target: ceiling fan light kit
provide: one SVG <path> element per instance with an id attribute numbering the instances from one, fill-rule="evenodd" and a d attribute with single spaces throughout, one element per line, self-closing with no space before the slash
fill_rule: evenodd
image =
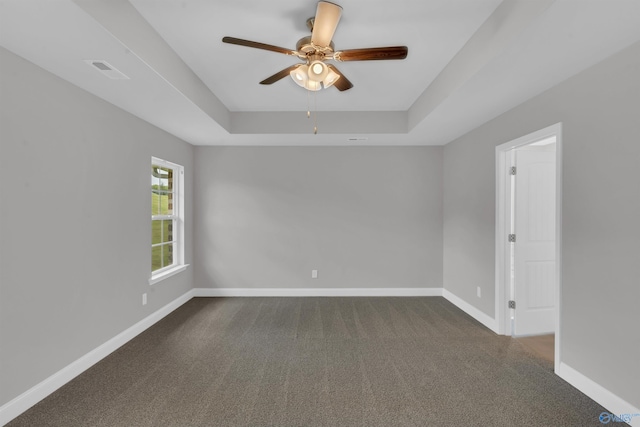
<path id="1" fill-rule="evenodd" d="M 322 88 L 320 80 L 319 82 L 309 78 L 310 73 L 308 65 L 301 65 L 290 72 L 290 74 L 295 83 L 304 88 L 311 91 L 317 91 Z"/>
<path id="2" fill-rule="evenodd" d="M 310 91 L 317 91 L 323 88 L 334 86 L 340 91 L 346 91 L 354 86 L 334 65 L 325 63 L 329 60 L 333 60 L 341 62 L 352 61 L 381 60 L 398 60 L 406 58 L 408 51 L 406 46 L 381 47 L 335 51 L 332 39 L 342 14 L 342 7 L 331 2 L 319 1 L 315 17 L 307 19 L 307 25 L 311 31 L 311 36 L 304 37 L 297 42 L 296 50 L 292 50 L 262 43 L 230 37 L 225 37 L 221 40 L 226 43 L 261 49 L 298 57 L 305 62 L 291 66 L 263 80 L 260 84 L 270 85 L 289 75 L 296 84 Z"/>
<path id="3" fill-rule="evenodd" d="M 290 71 L 289 73 L 294 82 L 301 87 L 311 91 L 316 91 L 323 88 L 327 88 L 335 84 L 340 77 L 340 75 L 321 62 L 315 61 L 308 66 L 305 64 L 301 64 Z"/>

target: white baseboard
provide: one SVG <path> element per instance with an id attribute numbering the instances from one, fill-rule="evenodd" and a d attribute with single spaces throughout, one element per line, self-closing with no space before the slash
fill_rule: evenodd
<path id="1" fill-rule="evenodd" d="M 384 297 L 434 296 L 442 296 L 442 288 L 194 288 L 194 297 Z"/>
<path id="2" fill-rule="evenodd" d="M 497 333 L 497 324 L 496 319 L 492 318 L 475 307 L 468 303 L 449 291 L 443 288 L 442 292 L 442 296 L 449 301 L 466 313 L 481 323 L 492 331 Z"/>
<path id="3" fill-rule="evenodd" d="M 607 409 L 609 413 L 619 417 L 626 415 L 630 415 L 630 421 L 625 424 L 636 427 L 640 427 L 640 409 L 632 405 L 566 364 L 562 362 L 555 368 L 555 373 L 574 387 Z M 599 421 L 598 417 L 602 414 L 594 414 L 594 424 Z M 613 425 L 622 425 L 622 423 L 614 422 L 609 422 Z"/>
<path id="4" fill-rule="evenodd" d="M 166 316 L 192 298 L 194 292 L 191 290 L 181 296 L 91 351 L 25 392 L 0 407 L 0 425 L 3 426 L 52 393 L 104 358 Z"/>

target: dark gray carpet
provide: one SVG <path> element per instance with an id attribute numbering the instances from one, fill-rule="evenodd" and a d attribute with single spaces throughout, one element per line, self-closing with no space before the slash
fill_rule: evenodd
<path id="1" fill-rule="evenodd" d="M 441 297 L 422 298 L 195 298 L 12 422 L 9 426 L 429 426 L 599 426 L 598 415 L 606 410 L 556 376 L 551 365 L 508 337 L 497 336 Z"/>

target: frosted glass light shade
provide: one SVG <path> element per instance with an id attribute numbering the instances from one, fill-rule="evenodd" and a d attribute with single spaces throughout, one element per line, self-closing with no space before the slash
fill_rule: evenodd
<path id="1" fill-rule="evenodd" d="M 340 75 L 327 67 L 328 71 L 327 75 L 323 81 L 323 85 L 325 89 L 332 86 L 340 77 Z"/>
<path id="2" fill-rule="evenodd" d="M 308 73 L 309 79 L 316 82 L 320 82 L 324 80 L 327 75 L 329 70 L 327 66 L 323 62 L 319 60 L 315 60 L 309 65 L 308 69 Z"/>
<path id="3" fill-rule="evenodd" d="M 320 82 L 316 82 L 312 80 L 308 80 L 305 85 L 304 87 L 309 90 L 312 91 L 317 91 L 323 88 Z"/>
<path id="4" fill-rule="evenodd" d="M 308 66 L 306 65 L 300 65 L 300 66 L 290 72 L 290 75 L 296 84 L 297 84 L 302 87 L 305 87 L 305 85 L 308 80 Z"/>

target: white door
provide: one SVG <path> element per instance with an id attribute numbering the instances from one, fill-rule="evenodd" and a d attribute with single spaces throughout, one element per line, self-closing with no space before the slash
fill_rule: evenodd
<path id="1" fill-rule="evenodd" d="M 516 164 L 515 187 L 514 229 L 516 238 L 513 248 L 514 252 L 514 298 L 516 305 L 514 316 L 514 335 L 533 335 L 553 333 L 555 329 L 555 284 L 556 256 L 555 252 L 556 200 L 556 183 L 555 144 L 550 147 L 524 147 L 516 150 L 515 160 Z"/>

